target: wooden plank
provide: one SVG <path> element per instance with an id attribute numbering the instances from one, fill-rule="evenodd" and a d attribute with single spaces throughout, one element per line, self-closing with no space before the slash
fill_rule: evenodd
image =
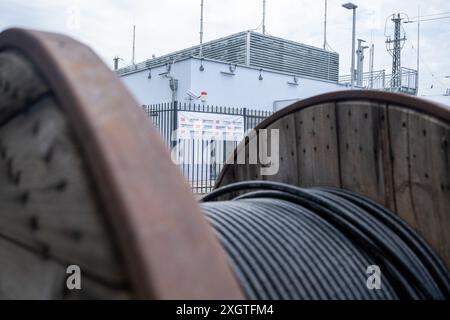
<path id="1" fill-rule="evenodd" d="M 48 259 L 17 244 L 0 237 L 0 264 L 1 268 L 0 277 L 0 299 L 38 299 L 42 300 L 47 299 L 121 299 L 130 298 L 129 294 L 125 291 L 113 289 L 95 280 L 84 274 L 83 269 L 81 269 L 81 290 L 68 290 L 66 283 L 68 275 L 66 272 L 68 266 L 62 265 L 51 259 Z"/>
<path id="2" fill-rule="evenodd" d="M 257 136 L 252 133 L 249 133 L 249 136 L 244 139 L 250 141 L 246 144 L 243 143 L 238 146 L 238 153 L 235 159 L 234 170 L 236 176 L 239 180 L 237 181 L 249 180 L 253 180 L 258 178 L 257 172 L 258 164 L 251 164 L 250 157 L 250 150 L 249 146 L 254 144 L 252 142 L 257 140 Z"/>
<path id="3" fill-rule="evenodd" d="M 392 147 L 396 202 L 399 215 L 417 230 L 437 252 L 450 268 L 450 149 L 449 145 L 450 137 L 450 126 L 428 116 L 409 110 L 394 106 L 389 106 L 389 119 Z"/>
<path id="4" fill-rule="evenodd" d="M 377 102 L 365 101 L 342 101 L 337 104 L 338 120 L 338 127 L 340 162 L 340 167 L 342 183 L 342 188 L 361 193 L 375 201 L 395 211 L 395 203 L 393 193 L 388 130 L 386 123 L 386 106 Z"/>
<path id="5" fill-rule="evenodd" d="M 43 255 L 68 264 L 79 264 L 85 271 L 114 286 L 126 286 L 127 281 L 115 245 L 112 240 L 107 223 L 101 213 L 102 208 L 97 199 L 96 192 L 89 181 L 87 172 L 64 117 L 55 104 L 51 96 L 47 96 L 25 112 L 18 115 L 0 128 L 0 234 L 38 251 Z"/>
<path id="6" fill-rule="evenodd" d="M 388 121 L 390 137 L 390 142 L 392 155 L 391 162 L 392 160 L 394 190 L 396 206 L 396 210 L 407 223 L 414 228 L 417 228 L 417 221 L 413 205 L 413 200 L 409 185 L 410 181 L 410 172 L 411 170 L 409 158 L 409 152 L 408 123 L 409 113 L 403 108 L 388 106 Z"/>
<path id="7" fill-rule="evenodd" d="M 36 100 L 36 99 L 49 91 L 48 87 L 44 83 L 36 73 L 30 63 L 18 52 L 11 50 L 0 53 L 0 124 L 19 111 L 28 104 Z"/>
<path id="8" fill-rule="evenodd" d="M 0 238 L 0 263 L 1 267 L 0 278 L 0 299 L 61 299 L 65 273 L 64 268 L 51 260 L 43 258 L 10 242 Z"/>
<path id="9" fill-rule="evenodd" d="M 234 165 L 228 168 L 220 184 L 225 185 L 231 182 L 260 179 L 287 183 L 304 187 L 313 186 L 340 186 L 338 150 L 338 143 L 336 131 L 335 104 L 329 103 L 301 110 L 280 119 L 269 125 L 267 129 L 279 129 L 279 171 L 274 175 L 261 176 L 261 164 L 249 165 L 249 145 L 245 151 L 246 165 Z"/>
<path id="10" fill-rule="evenodd" d="M 336 131 L 335 103 L 327 103 L 300 110 L 300 111 L 288 116 L 295 117 L 296 133 L 296 148 L 298 152 L 297 170 L 298 174 L 298 185 L 303 187 L 318 186 L 340 186 L 338 148 L 338 143 Z"/>
<path id="11" fill-rule="evenodd" d="M 269 130 L 278 129 L 278 157 L 273 158 L 278 162 L 278 171 L 274 174 L 261 176 L 261 178 L 265 180 L 282 182 L 296 185 L 299 183 L 298 178 L 298 156 L 296 140 L 296 126 L 295 117 L 292 115 L 280 119 L 266 128 Z M 270 135 L 268 135 L 267 144 L 272 147 Z"/>

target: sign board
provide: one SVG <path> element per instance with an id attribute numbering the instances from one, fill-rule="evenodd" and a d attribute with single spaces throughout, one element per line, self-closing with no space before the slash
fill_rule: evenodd
<path id="1" fill-rule="evenodd" d="M 244 120 L 242 115 L 234 115 L 200 112 L 182 111 L 178 111 L 178 122 L 177 139 L 202 139 L 207 140 L 212 139 L 234 141 L 241 141 L 244 137 Z"/>

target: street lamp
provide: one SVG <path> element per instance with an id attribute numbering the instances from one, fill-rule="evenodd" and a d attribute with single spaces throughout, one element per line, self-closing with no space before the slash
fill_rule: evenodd
<path id="1" fill-rule="evenodd" d="M 354 84 L 354 80 L 355 54 L 355 33 L 356 15 L 356 11 L 357 5 L 354 4 L 349 2 L 342 5 L 342 7 L 347 8 L 345 9 L 353 10 L 353 18 L 352 37 L 352 43 L 351 62 L 351 87 L 353 90 Z"/>

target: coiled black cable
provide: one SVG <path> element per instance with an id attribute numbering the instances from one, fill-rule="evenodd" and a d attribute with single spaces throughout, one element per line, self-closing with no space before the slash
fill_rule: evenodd
<path id="1" fill-rule="evenodd" d="M 450 299 L 450 274 L 445 266 L 429 246 L 400 218 L 382 206 L 362 196 L 345 190 L 332 188 L 301 188 L 276 182 L 262 181 L 250 181 L 231 184 L 215 190 L 202 198 L 202 207 L 230 259 L 231 264 L 247 297 L 252 299 Z M 366 284 L 369 276 L 366 271 L 370 265 L 377 265 L 381 271 L 381 289 L 369 289 Z M 249 190 L 256 190 L 234 197 L 232 201 L 213 201 L 221 196 Z"/>

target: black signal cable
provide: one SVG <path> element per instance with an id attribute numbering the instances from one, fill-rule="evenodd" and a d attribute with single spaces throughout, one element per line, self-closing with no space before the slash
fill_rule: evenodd
<path id="1" fill-rule="evenodd" d="M 213 191 L 201 199 L 202 207 L 229 256 L 230 261 L 247 297 L 257 299 L 448 299 L 450 295 L 450 276 L 448 270 L 429 246 L 404 222 L 396 215 L 380 205 L 358 194 L 335 188 L 300 188 L 282 183 L 265 181 L 247 181 L 231 184 Z M 382 276 L 382 287 L 379 291 L 368 288 L 366 269 L 370 265 L 379 266 Z M 216 201 L 222 196 L 232 197 L 233 201 Z"/>

